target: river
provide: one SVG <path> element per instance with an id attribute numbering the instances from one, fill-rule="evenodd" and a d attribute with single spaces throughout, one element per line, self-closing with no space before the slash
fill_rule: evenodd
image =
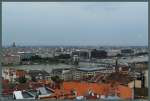
<path id="1" fill-rule="evenodd" d="M 52 65 L 48 64 L 42 64 L 38 65 L 25 65 L 11 66 L 4 66 L 1 68 L 9 68 L 22 69 L 27 71 L 32 70 L 44 70 L 50 73 L 52 69 L 59 68 L 71 68 L 72 66 L 72 65 L 58 64 L 50 64 Z"/>

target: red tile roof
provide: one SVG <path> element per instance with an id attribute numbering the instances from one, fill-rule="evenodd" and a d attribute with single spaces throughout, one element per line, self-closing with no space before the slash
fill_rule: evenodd
<path id="1" fill-rule="evenodd" d="M 112 88 L 111 88 L 110 84 L 101 84 L 95 83 L 79 82 L 64 82 L 63 85 L 63 89 L 66 91 L 71 91 L 69 90 L 75 89 L 77 91 L 77 95 L 80 96 L 86 95 L 89 89 L 90 89 L 95 93 L 101 95 L 101 94 L 103 95 L 107 95 Z M 121 93 L 119 94 L 121 98 L 126 99 L 128 99 L 132 97 L 132 90 L 128 87 L 120 85 L 115 87 L 116 91 L 115 92 Z"/>

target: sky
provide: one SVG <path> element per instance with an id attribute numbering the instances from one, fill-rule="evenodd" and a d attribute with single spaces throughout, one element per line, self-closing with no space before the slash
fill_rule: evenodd
<path id="1" fill-rule="evenodd" d="M 111 46 L 143 46 L 148 45 L 148 2 L 48 2 L 44 3 L 40 2 L 19 2 L 6 2 L 2 4 L 2 43 L 5 47 L 5 45 L 11 45 L 14 41 L 18 45 L 22 46 L 25 45 L 95 45 L 102 46 L 106 45 Z"/>

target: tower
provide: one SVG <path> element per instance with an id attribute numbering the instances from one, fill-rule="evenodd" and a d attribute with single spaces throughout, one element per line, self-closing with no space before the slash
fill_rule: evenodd
<path id="1" fill-rule="evenodd" d="M 79 56 L 78 55 L 74 55 L 73 58 L 73 63 L 74 65 L 78 65 L 79 63 Z"/>
<path id="2" fill-rule="evenodd" d="M 13 41 L 12 47 L 16 47 L 15 41 L 14 43 Z"/>

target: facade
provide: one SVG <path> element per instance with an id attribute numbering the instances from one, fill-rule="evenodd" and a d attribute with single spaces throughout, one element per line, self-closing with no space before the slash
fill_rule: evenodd
<path id="1" fill-rule="evenodd" d="M 51 80 L 51 75 L 47 72 L 43 70 L 31 70 L 30 69 L 29 74 L 31 77 L 32 81 L 43 80 Z"/>
<path id="2" fill-rule="evenodd" d="M 105 74 L 109 74 L 114 72 L 116 71 L 112 68 L 100 67 L 81 67 L 79 68 L 75 68 L 67 69 L 69 68 L 63 69 L 53 69 L 52 72 L 52 76 L 59 76 L 62 80 L 66 81 L 73 80 L 79 80 L 88 79 L 88 77 L 90 81 L 90 78 L 100 73 Z"/>
<path id="3" fill-rule="evenodd" d="M 64 71 L 63 71 L 62 75 L 62 79 L 66 81 L 68 81 L 72 80 L 72 71 L 68 70 Z"/>
<path id="4" fill-rule="evenodd" d="M 6 68 L 2 69 L 2 77 L 6 80 L 10 80 L 8 81 L 14 82 L 15 77 L 16 78 L 15 74 L 15 70 L 10 68 Z"/>
<path id="5" fill-rule="evenodd" d="M 72 52 L 72 56 L 76 55 L 79 56 L 80 59 L 89 59 L 89 53 L 90 52 L 86 51 L 81 50 L 82 51 L 78 50 L 80 51 L 76 51 Z"/>
<path id="6" fill-rule="evenodd" d="M 107 74 L 112 73 L 114 72 L 113 68 L 99 67 L 83 67 L 81 68 L 76 68 L 78 69 L 74 70 L 73 75 L 73 79 L 76 80 L 81 80 L 85 78 L 89 78 L 95 76 L 96 74 L 103 73 L 109 73 Z"/>
<path id="7" fill-rule="evenodd" d="M 35 53 L 31 52 L 18 52 L 18 54 L 19 54 L 21 59 L 27 59 L 32 58 L 30 57 L 37 55 Z"/>
<path id="8" fill-rule="evenodd" d="M 43 53 L 39 53 L 35 54 L 43 58 L 48 58 L 46 57 L 53 58 L 54 57 L 53 53 L 47 53 L 49 52 L 45 53 L 47 52 Z"/>
<path id="9" fill-rule="evenodd" d="M 131 88 L 135 88 L 133 87 L 137 88 L 141 88 L 141 80 L 134 80 L 136 81 L 132 81 L 128 83 L 128 87 Z"/>
<path id="10" fill-rule="evenodd" d="M 78 55 L 74 55 L 73 58 L 73 63 L 74 65 L 78 65 L 79 63 L 79 56 Z"/>
<path id="11" fill-rule="evenodd" d="M 13 94 L 13 99 L 19 100 L 20 99 L 35 99 L 35 96 L 32 96 L 34 95 L 28 92 L 23 91 L 25 92 L 22 91 L 14 91 Z"/>
<path id="12" fill-rule="evenodd" d="M 58 77 L 65 81 L 73 80 L 72 79 L 72 71 L 71 70 L 67 68 L 63 69 L 59 68 L 61 69 L 53 69 L 52 72 L 52 76 L 60 76 Z"/>
<path id="13" fill-rule="evenodd" d="M 109 57 L 113 56 L 111 57 L 116 56 L 118 56 L 116 55 L 121 54 L 121 51 L 119 49 L 117 50 L 118 49 L 114 50 L 116 49 L 109 50 L 111 49 L 107 50 L 107 56 L 111 56 Z"/>
<path id="14" fill-rule="evenodd" d="M 129 74 L 129 73 L 131 69 L 127 66 L 120 66 L 119 68 L 119 72 L 121 72 L 123 74 Z"/>
<path id="15" fill-rule="evenodd" d="M 30 79 L 26 71 L 22 70 L 17 70 L 10 68 L 5 68 L 3 69 L 2 70 L 2 77 L 5 79 L 10 81 L 11 82 L 15 82 L 17 78 L 25 77 L 26 78 Z"/>
<path id="16" fill-rule="evenodd" d="M 10 65 L 14 64 L 15 65 L 20 64 L 20 60 L 21 62 L 20 57 L 19 55 L 3 55 L 2 61 L 2 65 Z"/>
<path id="17" fill-rule="evenodd" d="M 148 70 L 146 70 L 144 75 L 145 79 L 145 87 L 148 88 Z"/>
<path id="18" fill-rule="evenodd" d="M 134 54 L 134 50 L 130 49 L 122 49 L 121 52 L 122 55 L 130 55 Z"/>
<path id="19" fill-rule="evenodd" d="M 97 50 L 95 49 L 91 51 L 91 58 L 101 59 L 102 58 L 106 58 L 107 56 L 107 52 L 104 50 Z"/>

